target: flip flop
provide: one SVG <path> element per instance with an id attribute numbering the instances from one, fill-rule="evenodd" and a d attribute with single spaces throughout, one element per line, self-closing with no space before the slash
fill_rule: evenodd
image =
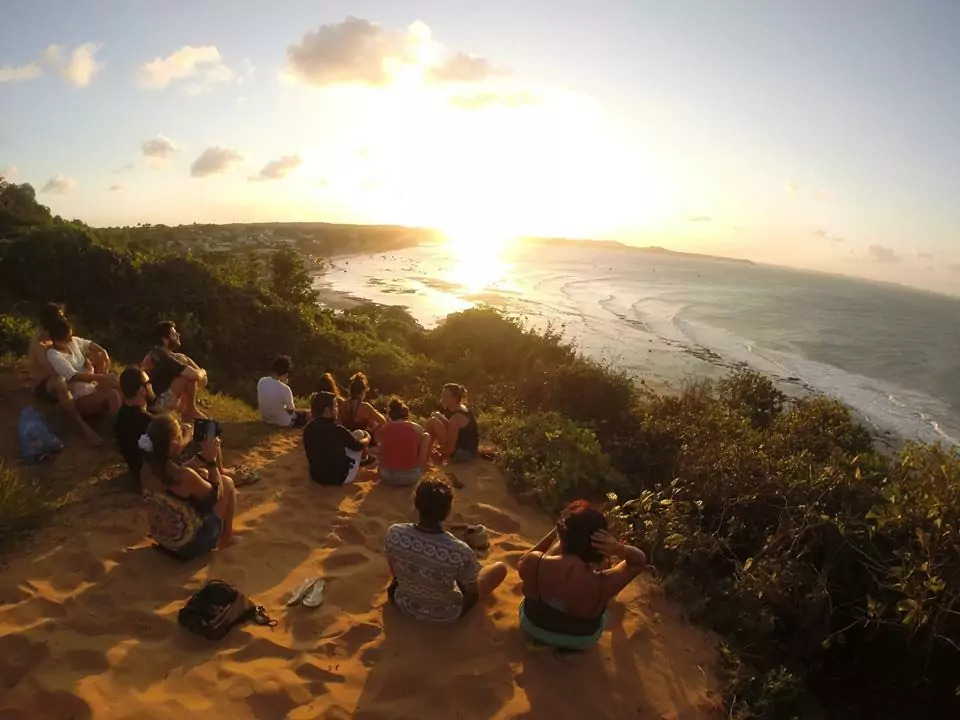
<path id="1" fill-rule="evenodd" d="M 323 598 L 325 586 L 325 580 L 321 578 L 314 583 L 303 598 L 302 602 L 303 606 L 311 608 L 317 607 L 323 602 Z"/>
<path id="2" fill-rule="evenodd" d="M 287 602 L 287 606 L 292 606 L 300 603 L 304 596 L 321 580 L 317 577 L 309 577 L 300 584 L 294 591 Z"/>

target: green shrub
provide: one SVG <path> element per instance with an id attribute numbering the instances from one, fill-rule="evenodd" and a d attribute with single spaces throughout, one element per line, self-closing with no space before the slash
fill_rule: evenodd
<path id="1" fill-rule="evenodd" d="M 0 548 L 5 548 L 36 527 L 39 522 L 49 509 L 48 505 L 37 482 L 20 471 L 7 465 L 4 460 L 0 459 Z"/>
<path id="2" fill-rule="evenodd" d="M 554 513 L 570 500 L 581 498 L 595 499 L 621 487 L 623 479 L 610 465 L 593 432 L 557 412 L 540 412 L 519 416 L 509 415 L 499 411 L 490 411 L 480 418 L 485 435 L 496 444 L 500 453 L 500 462 L 514 488 L 519 491 L 532 494 L 545 509 Z"/>
<path id="3" fill-rule="evenodd" d="M 35 326 L 27 319 L 17 315 L 7 314 L 0 314 L 0 355 L 11 353 L 17 355 L 26 354 L 31 339 L 36 331 Z"/>
<path id="4" fill-rule="evenodd" d="M 770 379 L 756 372 L 741 370 L 721 379 L 717 385 L 717 395 L 721 402 L 733 411 L 743 414 L 755 428 L 766 428 L 781 414 L 786 396 L 776 388 Z"/>

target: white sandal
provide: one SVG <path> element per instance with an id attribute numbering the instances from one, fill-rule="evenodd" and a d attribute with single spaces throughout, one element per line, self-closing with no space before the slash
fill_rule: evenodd
<path id="1" fill-rule="evenodd" d="M 287 606 L 292 606 L 300 603 L 308 592 L 320 581 L 320 577 L 310 577 L 303 581 L 294 591 L 287 602 Z"/>
<path id="2" fill-rule="evenodd" d="M 318 579 L 310 588 L 303 598 L 302 603 L 304 607 L 314 608 L 319 606 L 323 602 L 323 598 L 325 586 L 325 579 Z"/>

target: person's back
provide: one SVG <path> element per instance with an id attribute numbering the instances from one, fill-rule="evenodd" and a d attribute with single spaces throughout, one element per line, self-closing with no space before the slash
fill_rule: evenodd
<path id="1" fill-rule="evenodd" d="M 124 404 L 119 409 L 114 421 L 114 433 L 117 444 L 132 477 L 139 480 L 142 466 L 142 454 L 138 444 L 140 437 L 145 433 L 152 417 L 143 406 Z"/>
<path id="2" fill-rule="evenodd" d="M 556 529 L 518 562 L 518 572 L 523 582 L 524 601 L 522 605 L 521 623 L 526 631 L 545 642 L 563 647 L 581 647 L 596 641 L 603 629 L 607 604 L 645 567 L 645 556 L 638 549 L 618 543 L 608 532 L 606 520 L 602 513 L 585 501 L 575 501 L 565 508 Z M 625 559 L 613 568 L 602 570 L 596 568 L 608 559 L 619 556 Z"/>
<path id="3" fill-rule="evenodd" d="M 258 409 L 263 422 L 282 427 L 289 427 L 295 422 L 296 418 L 291 412 L 294 406 L 294 401 L 292 392 L 289 386 L 273 376 L 264 376 L 258 381 L 257 388 Z"/>
<path id="4" fill-rule="evenodd" d="M 303 444 L 308 461 L 310 476 L 313 481 L 325 485 L 342 485 L 353 481 L 356 477 L 364 444 L 342 425 L 337 422 L 337 410 L 336 397 L 330 392 L 320 392 L 315 394 L 312 404 L 313 419 L 304 426 L 303 437 Z"/>
<path id="5" fill-rule="evenodd" d="M 460 586 L 472 586 L 476 584 L 480 566 L 471 548 L 464 542 L 443 530 L 429 532 L 409 523 L 391 525 L 387 532 L 385 542 L 386 553 L 397 582 L 393 600 L 400 610 L 415 619 L 441 623 L 454 622 L 462 615 L 464 604 L 464 596 Z"/>
<path id="6" fill-rule="evenodd" d="M 391 420 L 383 426 L 378 436 L 380 452 L 379 456 L 380 464 L 393 470 L 402 471 L 412 470 L 419 467 L 421 463 L 420 452 L 423 430 L 417 425 L 407 420 Z"/>

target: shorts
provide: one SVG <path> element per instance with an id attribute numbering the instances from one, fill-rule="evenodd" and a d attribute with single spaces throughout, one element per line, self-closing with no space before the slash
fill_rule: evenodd
<path id="1" fill-rule="evenodd" d="M 48 387 L 49 379 L 46 379 L 37 384 L 37 385 L 34 389 L 34 396 L 38 399 L 50 404 L 54 404 L 58 403 L 58 399 L 56 395 L 49 392 Z"/>
<path id="2" fill-rule="evenodd" d="M 533 639 L 544 644 L 561 649 L 570 650 L 580 650 L 585 649 L 597 643 L 601 636 L 606 626 L 608 618 L 608 612 L 604 612 L 599 629 L 593 635 L 583 636 L 567 635 L 542 629 L 527 618 L 524 609 L 524 603 L 520 602 L 519 615 L 520 626 L 527 635 Z"/>
<path id="3" fill-rule="evenodd" d="M 190 560 L 212 551 L 217 545 L 223 530 L 223 521 L 216 513 L 210 512 L 205 516 L 202 524 L 191 542 L 173 553 L 183 560 Z"/>
<path id="4" fill-rule="evenodd" d="M 479 597 L 475 595 L 471 595 L 463 594 L 463 603 L 459 618 L 462 619 L 479 601 Z M 388 599 L 395 607 L 396 605 L 395 595 L 399 582 L 395 576 L 387 589 Z M 462 586 L 458 585 L 462 591 Z"/>
<path id="5" fill-rule="evenodd" d="M 179 402 L 179 398 L 173 393 L 172 389 L 168 388 L 156 398 L 152 411 L 157 414 L 162 414 L 172 412 L 177 409 Z"/>
<path id="6" fill-rule="evenodd" d="M 422 468 L 418 467 L 404 470 L 399 470 L 388 468 L 381 464 L 379 468 L 379 472 L 380 476 L 386 484 L 393 486 L 402 487 L 414 485 L 422 478 Z"/>
<path id="7" fill-rule="evenodd" d="M 463 448 L 457 448 L 450 457 L 451 462 L 456 463 L 462 463 L 471 461 L 476 457 L 477 453 Z"/>

